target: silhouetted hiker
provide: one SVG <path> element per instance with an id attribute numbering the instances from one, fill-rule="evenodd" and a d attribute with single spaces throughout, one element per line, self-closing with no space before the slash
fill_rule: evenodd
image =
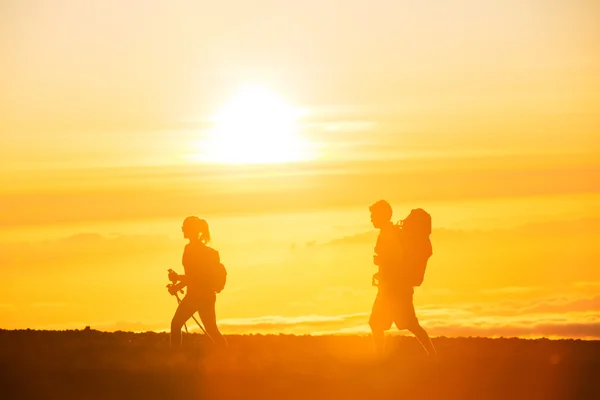
<path id="1" fill-rule="evenodd" d="M 422 275 L 415 280 L 408 272 L 410 261 L 411 243 L 402 243 L 397 227 L 391 221 L 392 209 L 389 203 L 384 200 L 380 200 L 370 206 L 371 220 L 374 227 L 380 230 L 375 247 L 374 264 L 379 267 L 379 272 L 373 276 L 373 284 L 378 286 L 378 292 L 374 302 L 369 322 L 372 332 L 374 344 L 378 354 L 384 354 L 384 331 L 389 330 L 394 322 L 399 330 L 406 329 L 414 334 L 430 356 L 437 354 L 426 331 L 421 327 L 415 314 L 413 299 L 414 290 L 413 285 L 419 285 L 422 281 Z"/>
<path id="2" fill-rule="evenodd" d="M 184 220 L 182 228 L 183 236 L 190 241 L 185 247 L 182 259 L 185 275 L 180 275 L 172 271 L 169 272 L 169 280 L 176 283 L 170 287 L 169 292 L 173 295 L 183 288 L 187 286 L 187 293 L 179 304 L 171 323 L 171 347 L 175 349 L 181 347 L 181 330 L 186 321 L 192 317 L 194 313 L 198 312 L 206 331 L 218 347 L 227 347 L 227 342 L 217 328 L 215 310 L 216 294 L 222 290 L 225 283 L 226 272 L 220 261 L 219 253 L 215 250 L 208 246 L 210 239 L 209 227 L 206 221 L 195 216 L 190 216 Z"/>

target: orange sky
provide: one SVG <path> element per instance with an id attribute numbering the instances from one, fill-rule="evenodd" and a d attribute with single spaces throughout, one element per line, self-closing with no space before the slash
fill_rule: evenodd
<path id="1" fill-rule="evenodd" d="M 178 267 L 184 241 L 178 236 L 182 218 L 193 213 L 207 218 L 231 278 L 219 301 L 218 313 L 227 332 L 350 332 L 363 330 L 374 292 L 369 284 L 374 233 L 369 224 L 367 205 L 380 198 L 390 199 L 400 219 L 413 207 L 423 206 L 434 215 L 434 253 L 425 284 L 416 293 L 417 313 L 434 334 L 529 335 L 600 337 L 598 252 L 594 246 L 600 235 L 600 147 L 598 136 L 600 125 L 600 8 L 595 1 L 520 1 L 410 2 L 308 1 L 297 5 L 272 2 L 157 2 L 138 4 L 113 1 L 6 1 L 0 7 L 0 172 L 0 262 L 5 272 L 0 287 L 0 328 L 59 328 L 92 325 L 106 329 L 165 329 L 175 305 L 164 289 L 166 268 Z M 262 86 L 302 113 L 293 126 L 317 154 L 303 162 L 259 165 L 201 163 L 197 156 L 214 130 L 214 117 L 246 85 Z M 265 140 L 260 128 L 235 133 Z M 269 155 L 265 145 L 250 149 Z"/>

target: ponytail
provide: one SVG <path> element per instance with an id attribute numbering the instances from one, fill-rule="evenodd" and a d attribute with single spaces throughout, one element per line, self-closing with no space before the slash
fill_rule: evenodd
<path id="1" fill-rule="evenodd" d="M 200 240 L 205 244 L 211 243 L 210 242 L 211 238 L 208 224 L 205 219 L 201 219 L 199 229 L 200 227 Z"/>

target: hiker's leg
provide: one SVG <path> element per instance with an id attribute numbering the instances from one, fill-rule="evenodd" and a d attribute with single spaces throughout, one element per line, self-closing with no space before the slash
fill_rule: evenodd
<path id="1" fill-rule="evenodd" d="M 374 347 L 375 347 L 375 350 L 378 355 L 383 355 L 385 351 L 385 334 L 383 329 L 372 324 L 369 325 L 371 325 L 371 329 Z"/>
<path id="2" fill-rule="evenodd" d="M 435 348 L 429 336 L 422 326 L 415 319 L 415 323 L 411 324 L 411 325 L 408 329 L 417 339 L 425 349 L 429 356 L 435 356 L 436 352 Z"/>
<path id="3" fill-rule="evenodd" d="M 216 322 L 216 314 L 215 310 L 216 296 L 214 293 L 212 298 L 204 300 L 199 310 L 200 317 L 205 329 L 208 334 L 212 339 L 217 347 L 222 348 L 227 347 L 227 342 L 223 335 L 219 332 Z"/>
<path id="4" fill-rule="evenodd" d="M 371 315 L 369 321 L 373 339 L 373 343 L 377 354 L 383 355 L 385 351 L 385 330 L 390 328 L 392 323 L 384 297 L 383 297 L 379 291 L 373 304 Z"/>
<path id="5" fill-rule="evenodd" d="M 414 287 L 405 287 L 399 289 L 397 293 L 397 300 L 395 313 L 397 314 L 396 324 L 399 329 L 407 328 L 414 335 L 430 356 L 435 356 L 435 349 L 427 333 L 420 325 L 417 318 L 414 307 Z"/>
<path id="6" fill-rule="evenodd" d="M 187 297 L 183 297 L 185 298 L 180 302 L 172 320 L 171 325 L 170 344 L 172 348 L 180 348 L 182 339 L 181 333 L 181 329 L 188 319 L 193 315 L 197 308 L 195 302 L 191 299 Z"/>

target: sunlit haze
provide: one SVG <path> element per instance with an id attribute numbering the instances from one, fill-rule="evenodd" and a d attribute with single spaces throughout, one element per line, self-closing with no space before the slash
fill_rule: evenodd
<path id="1" fill-rule="evenodd" d="M 600 2 L 588 0 L 342 1 L 183 1 L 163 2 L 3 0 L 0 4 L 0 201 L 0 328 L 73 329 L 88 326 L 103 330 L 168 330 L 177 302 L 166 290 L 168 268 L 182 272 L 182 219 L 193 214 L 209 221 L 213 243 L 228 271 L 228 283 L 216 302 L 218 323 L 224 333 L 369 333 L 368 318 L 376 291 L 371 285 L 376 232 L 370 222 L 369 205 L 382 198 L 391 202 L 395 222 L 419 206 L 431 213 L 433 251 L 423 285 L 415 290 L 415 307 L 421 323 L 432 336 L 600 337 L 600 52 Z"/>

